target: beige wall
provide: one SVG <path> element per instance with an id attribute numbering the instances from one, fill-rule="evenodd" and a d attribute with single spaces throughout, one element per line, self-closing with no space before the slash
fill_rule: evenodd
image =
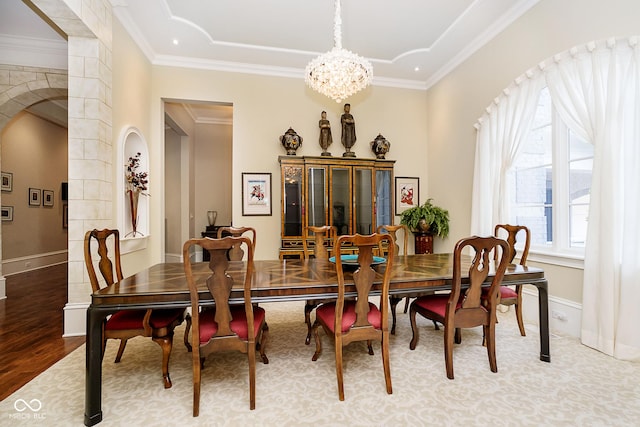
<path id="1" fill-rule="evenodd" d="M 61 183 L 67 181 L 67 130 L 26 112 L 21 112 L 12 119 L 2 132 L 2 171 L 13 173 L 13 191 L 2 193 L 2 206 L 13 206 L 13 222 L 2 222 L 2 262 L 11 262 L 13 258 L 35 257 L 48 253 L 67 250 L 67 229 L 62 227 L 63 203 L 61 199 Z M 29 206 L 28 201 L 29 188 L 54 190 L 54 207 L 46 207 L 42 205 L 42 196 L 40 206 Z M 29 269 L 29 266 L 21 265 L 20 268 Z"/>
<path id="2" fill-rule="evenodd" d="M 232 215 L 231 203 L 232 197 L 231 191 L 232 183 L 231 163 L 232 155 L 232 126 L 221 124 L 197 124 L 196 129 L 195 160 L 195 174 L 196 178 L 195 185 L 195 237 L 201 237 L 200 232 L 204 231 L 208 224 L 206 213 L 210 209 L 218 212 L 216 225 L 231 225 Z"/>
<path id="3" fill-rule="evenodd" d="M 169 128 L 165 132 L 165 163 L 164 167 L 165 191 L 167 195 L 173 194 L 180 195 L 181 191 L 181 136 L 177 134 L 174 130 Z M 180 232 L 181 228 L 181 207 L 180 203 L 166 203 L 165 218 L 165 252 L 173 257 L 179 257 L 182 250 L 183 239 Z"/>
<path id="4" fill-rule="evenodd" d="M 118 216 L 118 209 L 122 209 L 125 198 L 124 188 L 118 188 L 115 174 L 124 173 L 122 168 L 125 162 L 120 158 L 122 150 L 121 132 L 131 127 L 136 127 L 150 147 L 150 125 L 151 120 L 149 110 L 151 83 L 151 65 L 144 56 L 122 27 L 117 19 L 113 19 L 112 73 L 113 83 L 112 103 L 113 119 L 112 123 L 113 135 L 113 207 L 114 226 L 123 228 L 123 225 L 116 224 L 115 220 Z M 123 271 L 127 274 L 132 274 L 152 264 L 159 262 L 158 258 L 153 260 L 148 249 L 127 254 L 122 257 Z M 149 193 L 152 199 L 163 199 L 160 192 L 163 187 L 157 184 L 158 178 L 163 176 L 163 169 L 156 168 L 149 178 Z M 161 230 L 157 227 L 152 230 L 148 239 L 147 247 L 160 245 L 161 237 Z M 152 153 L 151 146 L 149 152 L 153 162 L 160 164 L 159 151 L 157 147 Z M 158 216 L 151 210 L 151 217 Z"/>
<path id="5" fill-rule="evenodd" d="M 255 252 L 258 260 L 278 257 L 280 234 L 280 189 L 278 156 L 286 153 L 278 139 L 291 125 L 304 139 L 297 155 L 319 155 L 321 151 L 318 141 L 318 122 L 322 110 L 326 110 L 334 132 L 334 144 L 329 148 L 333 154 L 340 156 L 344 150 L 339 141 L 339 118 L 343 111 L 342 104 L 338 104 L 307 89 L 302 78 L 294 79 L 166 67 L 154 67 L 151 105 L 152 131 L 149 139 L 152 151 L 157 151 L 163 130 L 162 115 L 163 99 L 174 99 L 219 102 L 233 104 L 232 201 L 233 225 L 250 225 L 256 228 L 260 239 Z M 392 144 L 387 159 L 396 159 L 396 174 L 402 176 L 422 176 L 421 188 L 426 190 L 426 99 L 424 91 L 378 87 L 372 87 L 350 99 L 358 137 L 354 150 L 358 157 L 373 158 L 369 143 L 381 132 Z M 241 172 L 271 172 L 273 183 L 273 216 L 243 217 L 241 205 Z M 164 207 L 161 199 L 151 197 L 152 211 L 161 211 Z M 152 218 L 152 234 L 159 233 L 161 224 Z M 161 259 L 159 249 L 151 248 L 153 259 Z M 193 212 L 195 218 L 202 217 L 202 212 Z M 421 199 L 428 194 L 424 190 Z M 154 176 L 158 171 L 152 170 Z"/>
<path id="6" fill-rule="evenodd" d="M 543 60 L 577 45 L 590 41 L 616 36 L 640 35 L 640 2 L 633 0 L 592 1 L 578 0 L 542 0 L 537 5 L 428 91 L 427 95 L 429 156 L 428 173 L 430 194 L 439 203 L 450 209 L 452 224 L 448 245 L 470 233 L 471 197 L 476 132 L 473 125 L 495 98 L 520 75 Z M 582 301 L 582 270 L 544 265 L 545 271 L 550 283 L 550 291 L 552 295 L 578 302 Z"/>

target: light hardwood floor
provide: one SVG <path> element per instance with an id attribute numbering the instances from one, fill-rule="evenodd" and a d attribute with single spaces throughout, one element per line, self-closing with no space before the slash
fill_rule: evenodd
<path id="1" fill-rule="evenodd" d="M 0 402 L 85 342 L 85 336 L 77 337 L 63 338 L 63 308 L 67 301 L 67 263 L 24 273 L 8 276 L 6 282 L 7 298 L 0 301 L 0 385 Z"/>

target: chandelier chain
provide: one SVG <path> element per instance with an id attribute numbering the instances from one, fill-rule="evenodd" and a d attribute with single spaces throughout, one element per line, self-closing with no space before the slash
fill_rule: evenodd
<path id="1" fill-rule="evenodd" d="M 334 29 L 334 46 L 339 49 L 342 49 L 342 40 L 341 27 L 342 23 L 341 18 L 341 0 L 336 0 L 335 3 Z"/>

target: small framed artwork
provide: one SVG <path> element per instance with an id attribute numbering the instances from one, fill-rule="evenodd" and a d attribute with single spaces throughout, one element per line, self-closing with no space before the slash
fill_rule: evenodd
<path id="1" fill-rule="evenodd" d="M 62 225 L 63 229 L 67 229 L 68 227 L 68 204 L 64 204 L 63 206 Z"/>
<path id="2" fill-rule="evenodd" d="M 12 173 L 5 172 L 1 172 L 1 191 L 7 192 L 11 192 L 12 191 L 13 177 Z"/>
<path id="3" fill-rule="evenodd" d="M 13 206 L 2 206 L 0 212 L 0 216 L 2 221 L 12 221 L 13 219 Z"/>
<path id="4" fill-rule="evenodd" d="M 419 177 L 395 177 L 395 214 L 399 215 L 406 210 L 419 205 Z"/>
<path id="5" fill-rule="evenodd" d="M 33 188 L 29 188 L 29 205 L 34 206 L 40 206 L 41 204 L 41 190 L 39 189 Z"/>
<path id="6" fill-rule="evenodd" d="M 268 216 L 272 216 L 271 189 L 271 173 L 242 173 L 242 214 L 245 216 L 257 216 L 261 215 Z"/>
<path id="7" fill-rule="evenodd" d="M 54 206 L 54 191 L 52 190 L 43 190 L 42 193 L 42 200 L 43 206 L 51 207 Z"/>

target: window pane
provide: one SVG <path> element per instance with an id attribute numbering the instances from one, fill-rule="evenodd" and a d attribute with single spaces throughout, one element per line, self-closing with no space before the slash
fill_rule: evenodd
<path id="1" fill-rule="evenodd" d="M 586 200 L 587 204 L 578 204 L 570 206 L 570 247 L 584 247 L 585 245 L 587 227 L 588 221 L 589 199 L 589 195 L 585 195 L 581 200 Z"/>
<path id="2" fill-rule="evenodd" d="M 515 223 L 525 225 L 530 229 L 532 236 L 532 244 L 537 245 L 546 245 L 552 241 L 552 191 L 551 168 L 547 167 L 545 168 L 525 169 L 516 173 L 516 203 L 512 208 L 514 209 Z"/>

